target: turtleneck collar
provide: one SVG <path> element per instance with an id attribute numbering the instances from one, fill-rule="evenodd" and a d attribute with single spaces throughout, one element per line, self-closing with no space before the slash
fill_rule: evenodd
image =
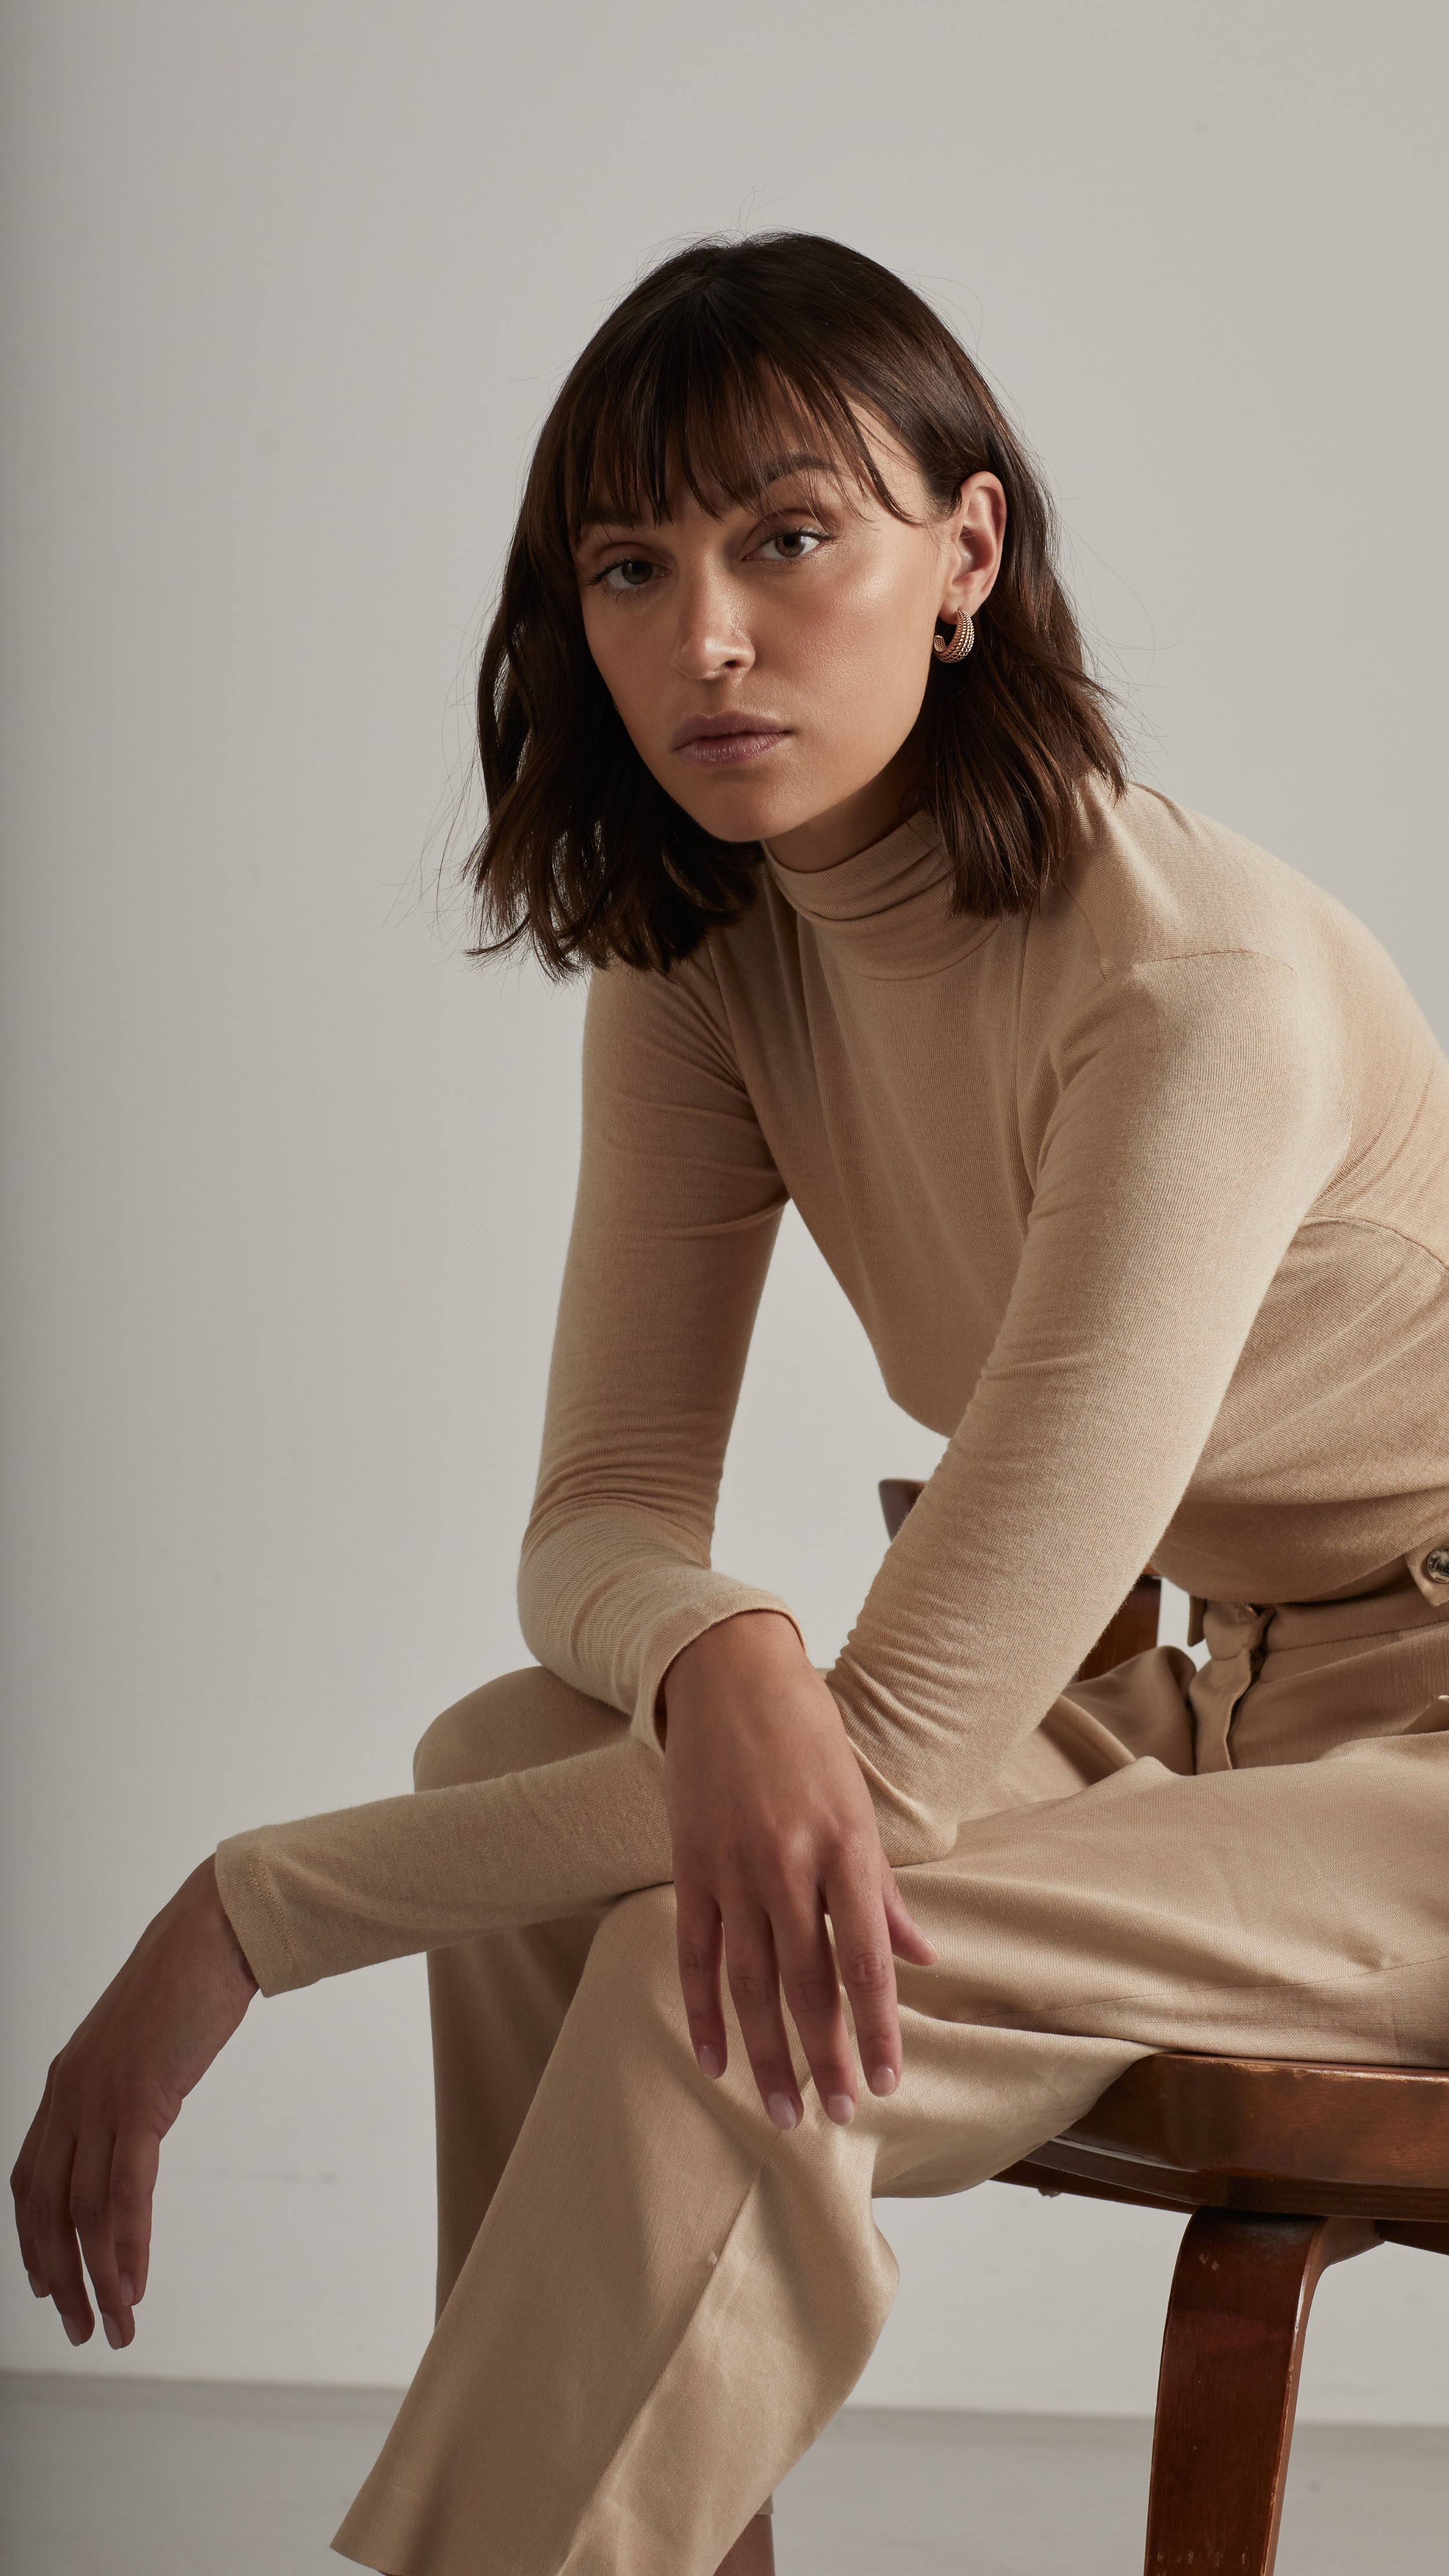
<path id="1" fill-rule="evenodd" d="M 811 925 L 822 947 L 858 974 L 884 980 L 920 977 L 945 970 L 983 942 L 997 925 L 994 919 L 951 912 L 952 870 L 933 819 L 922 810 L 885 838 L 848 858 L 820 870 L 793 870 L 778 862 L 768 843 L 762 844 L 769 874 L 779 893 L 800 918 Z"/>

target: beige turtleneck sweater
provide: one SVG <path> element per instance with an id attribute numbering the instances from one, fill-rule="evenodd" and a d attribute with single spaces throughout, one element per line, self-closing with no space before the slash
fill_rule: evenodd
<path id="1" fill-rule="evenodd" d="M 1062 1689 L 1148 1558 L 1190 1593 L 1263 1602 L 1325 1595 L 1449 1531 L 1449 1067 L 1399 976 L 1363 926 L 1305 880 L 1223 828 L 1136 786 L 1117 805 L 1093 790 L 1069 874 L 1030 914 L 991 920 L 952 914 L 947 861 L 926 817 L 826 871 L 792 872 L 768 856 L 753 909 L 665 978 L 616 967 L 594 977 L 585 1025 L 583 1166 L 553 1358 L 540 1478 L 523 1548 L 519 1607 L 532 1653 L 653 1741 L 658 1687 L 672 1656 L 707 1626 L 741 1607 L 787 1605 L 709 1565 L 714 1498 L 779 1211 L 791 1197 L 865 1326 L 892 1396 L 950 1445 L 873 1582 L 829 1679 L 902 1857 L 941 1854 L 994 1771 Z"/>
<path id="2" fill-rule="evenodd" d="M 653 1745 L 659 1684 L 673 1656 L 737 1609 L 788 1605 L 710 1565 L 715 1493 L 779 1212 L 791 1197 L 864 1323 L 894 1398 L 950 1444 L 880 1569 L 828 1679 L 872 1788 L 887 1856 L 898 1865 L 944 1855 L 1006 1758 L 1041 1721 L 1149 1557 L 1187 1591 L 1224 1602 L 1294 1602 L 1341 1591 L 1407 1554 L 1430 1601 L 1449 1601 L 1437 1549 L 1449 1550 L 1449 1068 L 1397 973 L 1364 928 L 1299 876 L 1223 829 L 1138 786 L 1116 804 L 1090 791 L 1074 864 L 1031 914 L 993 920 L 955 916 L 940 840 L 922 816 L 855 858 L 808 875 L 766 859 L 752 910 L 664 978 L 617 966 L 594 976 L 585 1026 L 583 1163 L 549 1384 L 542 1463 L 519 1576 L 523 1630 L 538 1662 L 630 1721 L 617 1746 L 537 1769 L 233 1836 L 217 1853 L 222 1897 L 266 1991 L 486 1928 L 576 1909 L 668 1875 L 669 1851 Z"/>

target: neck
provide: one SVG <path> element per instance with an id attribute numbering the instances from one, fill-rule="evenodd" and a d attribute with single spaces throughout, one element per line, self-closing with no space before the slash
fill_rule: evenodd
<path id="1" fill-rule="evenodd" d="M 860 790 L 805 823 L 771 838 L 768 847 L 778 864 L 789 871 L 812 872 L 829 868 L 870 847 L 898 827 L 919 804 L 919 773 L 913 744 L 908 741 L 882 771 Z"/>

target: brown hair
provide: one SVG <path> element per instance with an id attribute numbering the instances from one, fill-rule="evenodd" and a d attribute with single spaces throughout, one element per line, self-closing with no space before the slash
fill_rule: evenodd
<path id="1" fill-rule="evenodd" d="M 614 959 L 661 971 L 690 952 L 711 927 L 738 920 L 754 896 L 759 846 L 715 840 L 663 791 L 631 744 L 586 645 L 573 554 L 586 512 L 601 496 L 626 519 L 664 519 L 675 473 L 706 508 L 757 494 L 784 415 L 806 446 L 824 444 L 896 517 L 903 517 L 862 435 L 861 413 L 882 421 L 915 463 L 937 508 L 948 510 L 966 476 L 986 468 L 1000 477 L 1008 500 L 1004 558 L 966 663 L 933 667 L 918 730 L 923 796 L 954 867 L 958 908 L 985 915 L 1026 909 L 1060 869 L 1072 841 L 1078 786 L 1095 771 L 1120 791 L 1125 779 L 1103 692 L 1086 671 L 1077 622 L 1054 569 L 1054 512 L 1042 481 L 977 368 L 937 313 L 889 270 L 842 244 L 803 233 L 694 244 L 644 277 L 601 326 L 568 375 L 538 439 L 479 676 L 476 721 L 489 825 L 468 859 L 484 955 L 528 941 L 553 975 Z"/>

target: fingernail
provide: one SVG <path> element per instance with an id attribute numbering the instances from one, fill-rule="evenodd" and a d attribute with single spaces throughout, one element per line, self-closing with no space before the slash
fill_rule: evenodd
<path id="1" fill-rule="evenodd" d="M 769 2115 L 776 2126 L 783 2131 L 790 2131 L 797 2125 L 798 2115 L 795 2104 L 784 2092 L 770 2095 L 768 2102 Z"/>
<path id="2" fill-rule="evenodd" d="M 839 2125 L 848 2125 L 854 2116 L 856 2106 L 852 2097 L 844 2093 L 838 2093 L 828 2097 L 825 2105 L 828 2115 L 833 2122 Z"/>
<path id="3" fill-rule="evenodd" d="M 719 2052 L 710 2044 L 701 2044 L 697 2050 L 697 2059 L 702 2072 L 710 2079 L 718 2079 L 723 2071 Z"/>
<path id="4" fill-rule="evenodd" d="M 107 2312 L 102 2312 L 102 2322 L 107 2340 L 113 2350 L 124 2349 L 124 2338 L 122 2329 L 118 2321 Z"/>
<path id="5" fill-rule="evenodd" d="M 881 2065 L 874 2070 L 869 2079 L 872 2092 L 878 2096 L 890 2095 L 897 2088 L 898 2078 L 894 2069 L 888 2065 Z"/>
<path id="6" fill-rule="evenodd" d="M 73 2345 L 78 2346 L 87 2340 L 85 2327 L 73 2318 L 65 2316 L 63 2322 L 68 2336 Z"/>
<path id="7" fill-rule="evenodd" d="M 33 2272 L 29 2272 L 27 2276 L 33 2293 L 37 2298 L 44 2298 L 49 2295 L 47 2285 L 42 2277 Z"/>
<path id="8" fill-rule="evenodd" d="M 124 2273 L 119 2276 L 119 2285 L 122 2297 L 127 2307 L 133 2307 L 137 2301 L 132 2277 Z"/>

